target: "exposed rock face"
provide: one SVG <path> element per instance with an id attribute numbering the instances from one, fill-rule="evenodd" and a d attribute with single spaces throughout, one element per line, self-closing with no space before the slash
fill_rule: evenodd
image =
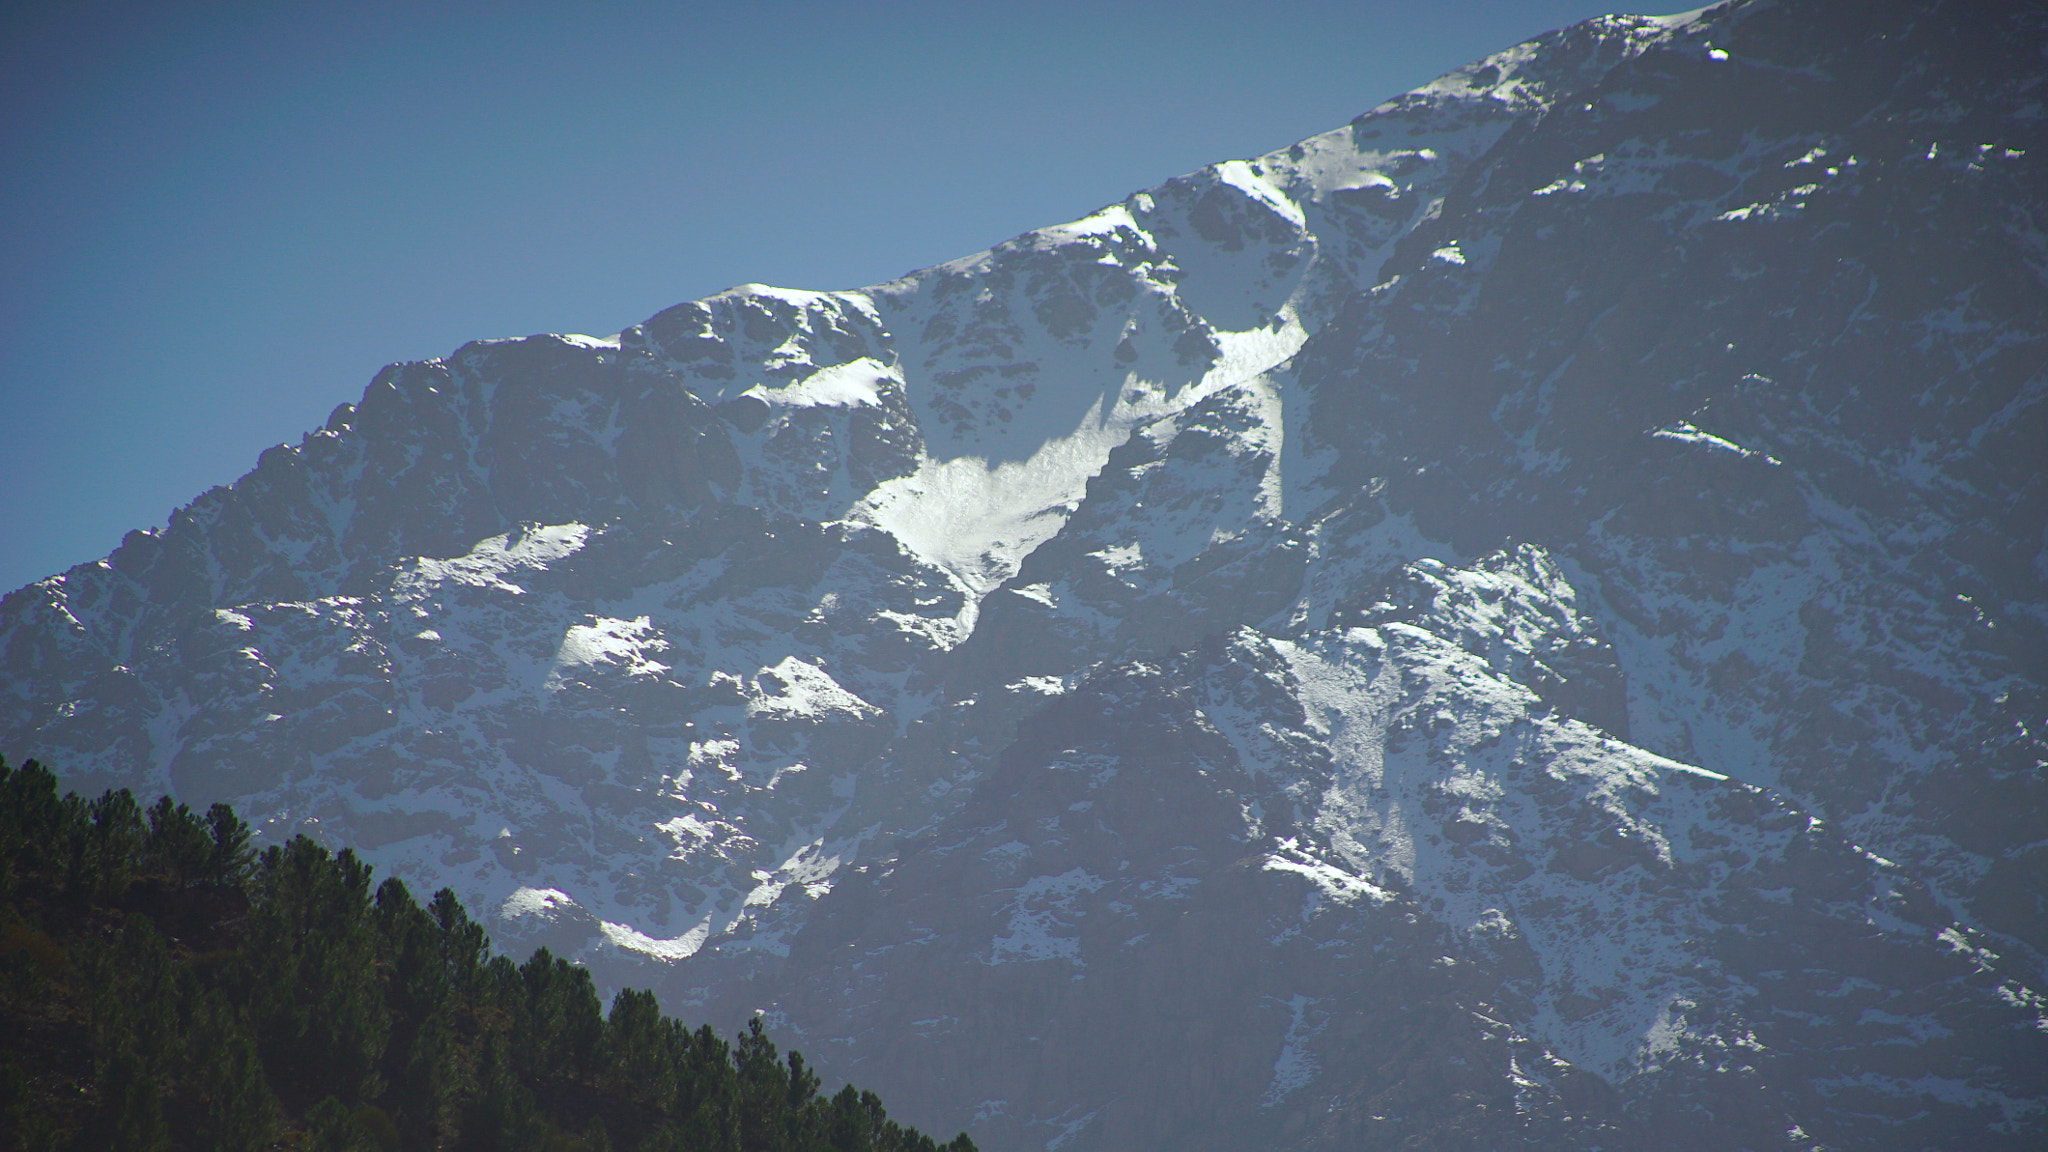
<path id="1" fill-rule="evenodd" d="M 1872 1045 L 1901 1044 L 1915 1073 L 1965 1083 L 1999 1044 L 1972 1024 L 1990 984 L 1972 957 L 1925 946 L 1948 927 L 1923 887 L 1771 793 L 1654 757 L 1558 714 L 1447 637 L 1400 624 L 1275 639 L 1247 629 L 1165 665 L 1108 669 L 1034 718 L 972 802 L 896 858 L 844 883 L 801 933 L 778 986 L 789 1015 L 849 1040 L 858 1059 L 894 1066 L 902 1036 L 920 1037 L 913 1075 L 932 1101 L 978 1099 L 984 1125 L 1049 1094 L 1072 1108 L 1041 1123 L 1088 1123 L 1105 1147 L 1227 1148 L 1404 1141 L 1711 1148 L 1774 1145 L 1813 1111 L 1890 1112 L 1890 1086 L 1862 1081 Z M 1989 1124 L 2040 1089 L 2027 1075 L 1980 1081 Z M 1834 1138 L 1885 1144 L 1912 1137 L 1888 1121 L 1861 1130 L 1838 1122 Z M 1921 1137 L 1936 1144 L 1962 1112 L 1925 1120 Z M 1854 1031 L 1842 1029 L 1843 998 L 1856 1003 Z"/>
<path id="2" fill-rule="evenodd" d="M 500 942 L 575 954 L 611 983 L 655 984 L 673 1011 L 730 1020 L 758 1008 L 827 1072 L 874 1086 L 926 1130 L 968 1126 L 990 1148 L 2035 1147 L 2048 1127 L 2048 790 L 2048 480 L 2045 18 L 2010 6 L 1783 0 L 1672 18 L 1596 20 L 1499 54 L 1291 149 L 1182 177 L 1082 220 L 860 293 L 739 288 L 618 334 L 493 342 L 382 372 L 359 404 L 109 556 L 0 601 L 0 748 L 50 760 L 75 781 L 233 800 L 276 836 L 308 828 L 499 914 Z"/>

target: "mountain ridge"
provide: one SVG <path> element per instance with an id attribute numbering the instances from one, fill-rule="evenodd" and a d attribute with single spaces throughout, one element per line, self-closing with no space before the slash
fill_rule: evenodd
<path id="1" fill-rule="evenodd" d="M 1701 1146 L 1851 1146 L 1961 1124 L 2020 1146 L 2042 1121 L 2037 1046 L 2048 919 L 2040 898 L 2048 499 L 2029 445 L 2042 442 L 2048 251 L 2036 219 L 2041 19 L 1995 6 L 1786 2 L 1590 21 L 1485 59 L 1308 142 L 1182 177 L 1080 220 L 858 293 L 743 288 L 671 309 L 612 338 L 542 337 L 468 345 L 444 361 L 391 367 L 322 429 L 108 558 L 0 599 L 0 661 L 13 685 L 3 737 L 111 783 L 166 784 L 371 845 L 383 867 L 454 883 L 515 944 L 544 942 L 615 982 L 657 980 L 672 1010 L 766 1011 L 815 1053 L 841 1051 L 924 1128 L 973 1127 L 993 1147 L 1328 1145 L 1366 1138 L 1644 1146 L 1679 1116 Z M 1466 1039 L 1400 1073 L 1371 1039 L 1421 1005 Z M 1418 995 L 1346 1006 L 1375 929 L 1407 942 L 1391 963 Z M 1185 1027 L 1207 1038 L 1171 1072 L 1084 1054 L 1158 1043 Z M 1198 1001 L 1239 1022 L 1232 1036 L 1176 1014 Z M 1069 1040 L 1022 1042 L 1042 1019 Z"/>

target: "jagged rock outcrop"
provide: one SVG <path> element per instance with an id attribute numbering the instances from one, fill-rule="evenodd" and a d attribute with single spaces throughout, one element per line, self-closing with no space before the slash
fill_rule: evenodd
<path id="1" fill-rule="evenodd" d="M 745 287 L 669 310 L 612 338 L 533 336 L 388 369 L 325 426 L 111 555 L 0 600 L 0 748 L 54 762 L 74 783 L 232 799 L 275 836 L 303 829 L 359 845 L 381 866 L 499 912 L 500 942 L 575 955 L 611 984 L 655 984 L 676 1013 L 762 1012 L 825 1071 L 871 1084 L 922 1129 L 970 1128 L 987 1148 L 2031 1147 L 2048 1127 L 2048 747 L 2047 233 L 2046 16 L 2010 5 L 1761 0 L 1671 18 L 1606 17 L 1512 48 L 1280 153 L 1218 165 L 972 257 L 855 293 Z"/>

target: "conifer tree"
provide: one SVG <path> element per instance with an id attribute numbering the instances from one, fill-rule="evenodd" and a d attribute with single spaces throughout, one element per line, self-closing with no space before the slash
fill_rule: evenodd
<path id="1" fill-rule="evenodd" d="M 682 1070 L 681 1041 L 674 1031 L 673 1022 L 663 1018 L 651 992 L 626 988 L 616 995 L 605 1030 L 606 1041 L 604 1086 L 634 1103 L 666 1111 L 672 1109 L 677 1101 L 674 1087 Z"/>
<path id="2" fill-rule="evenodd" d="M 121 1044 L 103 1063 L 98 1078 L 101 1088 L 98 1109 L 76 1145 L 81 1149 L 121 1149 L 136 1152 L 165 1152 L 170 1146 L 170 1133 L 155 1075 L 130 1043 Z"/>
<path id="3" fill-rule="evenodd" d="M 214 847 L 212 837 L 207 827 L 183 804 L 174 804 L 169 796 L 163 796 L 148 809 L 146 841 L 144 847 L 145 867 L 174 889 L 205 880 Z"/>
<path id="4" fill-rule="evenodd" d="M 251 832 L 247 824 L 241 820 L 227 803 L 215 803 L 208 810 L 205 819 L 211 843 L 203 879 L 214 884 L 236 883 L 245 878 L 254 856 L 249 847 Z"/>
<path id="5" fill-rule="evenodd" d="M 196 1079 L 199 1145 L 215 1152 L 253 1152 L 269 1141 L 276 1130 L 277 1107 L 253 1038 L 230 1004 L 216 992 L 202 1000 L 190 1051 Z"/>
<path id="6" fill-rule="evenodd" d="M 307 1112 L 305 1126 L 310 1142 L 310 1152 L 379 1152 L 377 1142 L 371 1133 L 339 1099 L 330 1095 Z"/>

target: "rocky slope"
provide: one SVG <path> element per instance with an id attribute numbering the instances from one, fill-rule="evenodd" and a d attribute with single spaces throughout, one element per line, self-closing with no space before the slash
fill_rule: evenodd
<path id="1" fill-rule="evenodd" d="M 655 982 L 683 1014 L 762 1012 L 829 1072 L 875 1085 L 921 1128 L 969 1127 L 987 1148 L 1492 1147 L 2031 1147 L 2046 1127 L 2048 543 L 2048 238 L 2043 235 L 2047 20 L 2011 6 L 1786 0 L 1590 22 L 1505 51 L 1284 152 L 1210 168 L 969 258 L 856 293 L 739 288 L 617 334 L 473 343 L 444 360 L 391 367 L 321 429 L 112 554 L 0 601 L 0 747 L 57 763 L 78 787 L 162 788 L 368 847 L 377 864 L 500 910 L 499 941 L 571 952 L 609 981 Z"/>

